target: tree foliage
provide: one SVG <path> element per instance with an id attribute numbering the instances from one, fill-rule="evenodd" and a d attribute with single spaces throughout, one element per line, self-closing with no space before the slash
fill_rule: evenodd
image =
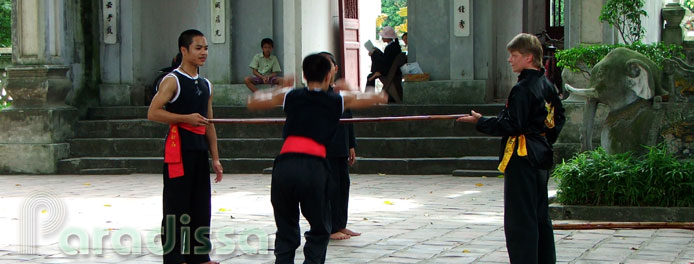
<path id="1" fill-rule="evenodd" d="M 600 18 L 599 16 L 600 21 L 608 23 L 617 29 L 624 43 L 629 44 L 640 41 L 645 32 L 641 22 L 641 17 L 649 15 L 643 8 L 645 4 L 644 0 L 608 0 L 602 8 Z"/>
<path id="2" fill-rule="evenodd" d="M 621 44 L 615 44 L 609 45 L 605 44 L 585 46 L 580 46 L 573 48 L 558 51 L 555 55 L 557 62 L 557 66 L 568 69 L 575 72 L 583 72 L 590 76 L 590 69 L 599 62 L 611 51 L 619 47 L 625 47 L 643 54 L 654 62 L 662 69 L 662 61 L 667 58 L 677 57 L 683 59 L 685 58 L 682 46 L 672 44 L 669 45 L 662 43 L 645 44 L 638 42 L 629 45 Z"/>
<path id="3" fill-rule="evenodd" d="M 687 0 L 684 2 L 684 6 L 687 7 L 690 11 L 694 12 L 694 0 Z"/>
<path id="4" fill-rule="evenodd" d="M 7 47 L 11 46 L 11 0 L 0 0 L 0 47 Z"/>
<path id="5" fill-rule="evenodd" d="M 406 11 L 402 12 L 403 8 L 407 9 L 407 0 L 381 0 L 381 9 L 382 14 L 379 16 L 382 22 L 377 24 L 379 32 L 382 27 L 391 26 L 400 30 L 398 31 L 405 31 L 399 33 L 405 33 L 408 28 L 400 26 L 407 23 L 407 16 L 401 16 L 402 13 L 406 15 Z"/>

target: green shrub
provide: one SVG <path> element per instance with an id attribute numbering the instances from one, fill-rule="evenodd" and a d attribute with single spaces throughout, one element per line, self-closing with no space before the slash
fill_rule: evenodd
<path id="1" fill-rule="evenodd" d="M 673 45 L 668 45 L 661 43 L 645 44 L 638 42 L 630 45 L 620 44 L 613 44 L 609 45 L 605 44 L 598 45 L 582 46 L 564 50 L 561 50 L 556 53 L 557 67 L 567 68 L 575 72 L 583 71 L 588 72 L 601 60 L 611 51 L 619 47 L 625 47 L 638 52 L 644 55 L 656 63 L 662 70 L 662 61 L 666 58 L 678 57 L 684 59 L 683 46 Z M 586 68 L 581 68 L 583 64 Z"/>
<path id="2" fill-rule="evenodd" d="M 643 8 L 645 4 L 645 0 L 609 0 L 602 6 L 601 14 L 599 18 L 601 22 L 606 22 L 615 28 L 625 43 L 634 43 L 639 41 L 645 33 L 645 30 L 642 24 L 641 18 L 648 16 L 647 12 Z"/>
<path id="3" fill-rule="evenodd" d="M 641 157 L 635 157 L 631 153 L 609 154 L 602 148 L 577 154 L 574 158 L 557 166 L 552 175 L 558 183 L 557 199 L 561 204 L 603 206 L 641 206 L 694 207 L 694 160 L 681 161 L 667 152 L 666 146 L 662 144 L 655 147 L 647 147 L 650 151 Z"/>

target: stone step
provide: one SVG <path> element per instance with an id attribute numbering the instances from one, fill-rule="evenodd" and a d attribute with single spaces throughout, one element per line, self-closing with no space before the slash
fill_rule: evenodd
<path id="1" fill-rule="evenodd" d="M 454 170 L 452 174 L 453 176 L 462 177 L 480 177 L 484 176 L 489 177 L 498 177 L 503 174 L 503 173 L 497 170 Z"/>
<path id="2" fill-rule="evenodd" d="M 371 123 L 355 123 L 355 132 L 358 137 L 358 162 L 350 169 L 354 173 L 418 174 L 449 174 L 455 170 L 491 170 L 496 169 L 499 138 L 486 136 L 476 131 L 472 125 L 457 123 L 452 120 L 429 120 L 423 121 Z M 59 172 L 64 173 L 115 173 L 121 168 L 121 172 L 162 173 L 163 139 L 168 130 L 167 125 L 146 120 L 147 107 L 99 107 L 89 109 L 87 120 L 80 121 L 76 126 L 76 137 L 71 140 L 71 157 L 59 162 Z M 217 124 L 217 129 L 222 160 L 227 173 L 262 173 L 264 169 L 271 168 L 274 158 L 281 146 L 282 124 L 247 125 L 235 124 Z M 500 104 L 479 105 L 387 105 L 353 112 L 356 117 L 366 117 L 469 113 L 471 109 L 492 116 L 504 107 Z M 244 106 L 215 106 L 214 111 L 216 118 L 264 118 L 285 116 L 280 108 L 259 112 L 248 111 Z"/>
<path id="3" fill-rule="evenodd" d="M 353 173 L 366 174 L 403 174 L 407 175 L 416 174 L 420 175 L 443 174 L 449 174 L 453 171 L 462 168 L 468 168 L 474 170 L 490 170 L 488 161 L 480 158 L 472 159 L 465 157 L 443 157 L 441 158 L 358 158 L 356 164 L 349 170 Z M 130 168 L 132 173 L 161 173 L 163 169 L 163 157 L 85 157 L 81 158 L 70 158 L 59 161 L 58 168 L 60 174 L 78 174 L 84 170 L 110 168 Z M 222 162 L 225 173 L 262 173 L 266 169 L 273 166 L 273 158 L 223 158 Z"/>
<path id="4" fill-rule="evenodd" d="M 414 115 L 451 114 L 466 114 L 473 110 L 486 115 L 495 115 L 505 106 L 502 104 L 482 104 L 460 105 L 387 105 L 353 111 L 355 117 L 393 116 Z M 102 107 L 90 108 L 87 116 L 87 120 L 109 120 L 132 119 L 146 119 L 147 115 L 148 107 L 144 106 L 124 106 L 122 107 Z M 214 116 L 218 118 L 251 118 L 280 117 L 285 116 L 281 108 L 277 108 L 265 111 L 250 111 L 246 108 L 241 106 L 216 106 L 213 108 Z"/>
<path id="5" fill-rule="evenodd" d="M 96 168 L 94 169 L 81 169 L 79 173 L 79 174 L 86 175 L 119 175 L 132 174 L 134 170 L 131 168 Z"/>
<path id="6" fill-rule="evenodd" d="M 357 138 L 357 156 L 371 158 L 382 157 L 387 158 L 444 157 L 458 157 L 474 155 L 497 155 L 500 138 L 493 137 L 444 137 L 368 138 Z M 164 155 L 164 138 L 82 138 L 70 140 L 70 157 L 149 157 Z M 221 157 L 230 158 L 273 158 L 279 153 L 283 140 L 279 138 L 247 138 L 235 139 L 221 138 L 218 142 Z"/>
<path id="7" fill-rule="evenodd" d="M 498 156 L 465 156 L 461 157 L 461 161 L 458 168 L 455 170 L 490 170 L 497 171 L 497 169 L 499 162 Z"/>
<path id="8" fill-rule="evenodd" d="M 252 93 L 245 84 L 213 84 L 214 93 L 213 100 L 213 105 L 227 105 L 244 106 L 246 105 L 248 96 L 252 94 Z M 268 89 L 272 89 L 271 85 L 262 84 L 260 85 L 256 85 L 255 87 L 260 90 Z"/>
<path id="9" fill-rule="evenodd" d="M 424 120 L 420 121 L 368 123 L 354 124 L 355 134 L 359 137 L 453 137 L 486 136 L 475 130 L 474 125 L 456 122 L 452 120 Z M 101 120 L 81 121 L 77 123 L 75 138 L 163 138 L 168 130 L 167 125 L 153 122 L 143 119 L 134 119 L 130 120 Z M 281 137 L 283 124 L 216 124 L 217 138 L 272 138 Z"/>
<path id="10" fill-rule="evenodd" d="M 81 170 L 88 169 L 113 168 L 131 168 L 134 173 L 161 173 L 163 169 L 163 157 L 82 157 L 80 158 L 70 158 L 59 161 L 58 166 L 58 172 L 62 174 L 78 174 Z M 273 158 L 243 158 L 229 159 L 222 159 L 225 173 L 261 173 L 263 168 L 272 166 L 273 162 Z"/>

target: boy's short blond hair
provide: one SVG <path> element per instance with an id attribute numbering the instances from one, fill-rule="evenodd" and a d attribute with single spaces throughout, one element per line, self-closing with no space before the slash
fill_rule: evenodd
<path id="1" fill-rule="evenodd" d="M 507 50 L 510 52 L 516 51 L 524 55 L 533 55 L 533 60 L 532 64 L 539 69 L 543 67 L 542 64 L 543 51 L 541 43 L 537 37 L 533 35 L 525 33 L 520 33 L 511 40 L 507 45 Z"/>

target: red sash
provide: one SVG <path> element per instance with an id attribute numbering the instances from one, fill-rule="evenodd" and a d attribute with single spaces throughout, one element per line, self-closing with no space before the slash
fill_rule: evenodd
<path id="1" fill-rule="evenodd" d="M 317 142 L 310 138 L 298 136 L 288 136 L 285 140 L 281 150 L 279 154 L 292 153 L 298 153 L 316 156 L 323 158 L 327 157 L 326 156 L 326 150 L 325 146 Z"/>
<path id="2" fill-rule="evenodd" d="M 182 161 L 181 148 L 180 146 L 181 144 L 179 131 L 179 127 L 199 135 L 202 135 L 206 134 L 206 126 L 194 126 L 184 123 L 178 124 L 171 124 L 167 138 L 165 144 L 165 153 L 164 162 L 168 164 L 169 178 L 176 178 L 184 175 L 184 170 Z"/>

